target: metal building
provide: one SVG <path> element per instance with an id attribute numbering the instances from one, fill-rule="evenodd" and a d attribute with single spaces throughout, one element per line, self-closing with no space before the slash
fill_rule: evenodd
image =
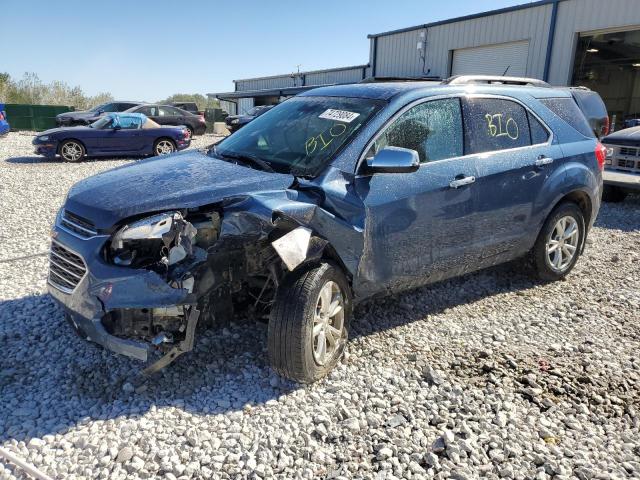
<path id="1" fill-rule="evenodd" d="M 369 65 L 304 73 L 304 80 L 296 74 L 236 81 L 235 98 L 248 98 L 239 102 L 242 108 L 266 98 L 261 91 L 270 89 L 273 95 L 269 101 L 296 92 L 287 88 L 304 89 L 317 85 L 353 82 L 365 77 L 412 77 L 433 76 L 442 78 L 462 74 L 486 74 L 536 77 L 557 85 L 585 85 L 599 92 L 604 99 L 615 127 L 620 128 L 626 119 L 640 117 L 640 0 L 542 0 L 508 8 L 369 35 L 370 46 Z"/>
<path id="2" fill-rule="evenodd" d="M 327 85 L 355 83 L 367 78 L 370 74 L 368 65 L 353 66 L 262 77 L 234 80 L 235 88 L 233 92 L 219 93 L 210 93 L 209 96 L 219 99 L 222 108 L 231 114 L 244 114 L 254 106 L 274 104 L 288 97 L 309 89 Z"/>

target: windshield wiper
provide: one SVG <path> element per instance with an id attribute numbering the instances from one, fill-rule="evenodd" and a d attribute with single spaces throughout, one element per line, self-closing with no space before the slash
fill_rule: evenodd
<path id="1" fill-rule="evenodd" d="M 241 153 L 222 153 L 216 150 L 215 145 L 213 150 L 214 154 L 224 159 L 225 158 L 235 160 L 247 164 L 251 164 L 259 167 L 259 169 L 272 173 L 276 172 L 271 165 L 267 162 L 263 160 L 258 157 L 251 154 Z"/>

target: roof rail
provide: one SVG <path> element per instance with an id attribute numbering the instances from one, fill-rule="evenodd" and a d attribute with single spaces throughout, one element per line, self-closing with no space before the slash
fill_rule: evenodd
<path id="1" fill-rule="evenodd" d="M 484 75 L 462 75 L 451 77 L 443 81 L 442 84 L 455 85 L 484 84 L 518 85 L 522 86 L 551 87 L 551 85 L 541 80 L 537 79 L 522 77 L 494 76 Z"/>

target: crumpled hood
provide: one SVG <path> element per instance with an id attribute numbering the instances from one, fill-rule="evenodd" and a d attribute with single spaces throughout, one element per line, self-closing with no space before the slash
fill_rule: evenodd
<path id="1" fill-rule="evenodd" d="M 633 127 L 621 130 L 607 136 L 602 139 L 602 143 L 605 144 L 621 145 L 630 146 L 640 146 L 640 126 L 638 127 Z"/>
<path id="2" fill-rule="evenodd" d="M 69 211 L 90 221 L 99 229 L 108 229 L 118 222 L 133 216 L 160 211 L 196 207 L 220 201 L 228 197 L 265 191 L 286 189 L 293 183 L 294 177 L 288 174 L 270 173 L 216 159 L 197 151 L 189 151 L 164 157 L 158 157 L 121 167 L 90 177 L 75 184 L 69 192 L 65 207 Z"/>

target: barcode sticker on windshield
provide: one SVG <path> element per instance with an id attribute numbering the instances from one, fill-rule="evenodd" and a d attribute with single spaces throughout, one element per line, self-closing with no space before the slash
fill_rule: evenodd
<path id="1" fill-rule="evenodd" d="M 331 109 L 328 109 L 318 116 L 321 118 L 335 121 L 339 121 L 349 123 L 359 116 L 360 114 L 358 113 L 347 111 Z"/>

